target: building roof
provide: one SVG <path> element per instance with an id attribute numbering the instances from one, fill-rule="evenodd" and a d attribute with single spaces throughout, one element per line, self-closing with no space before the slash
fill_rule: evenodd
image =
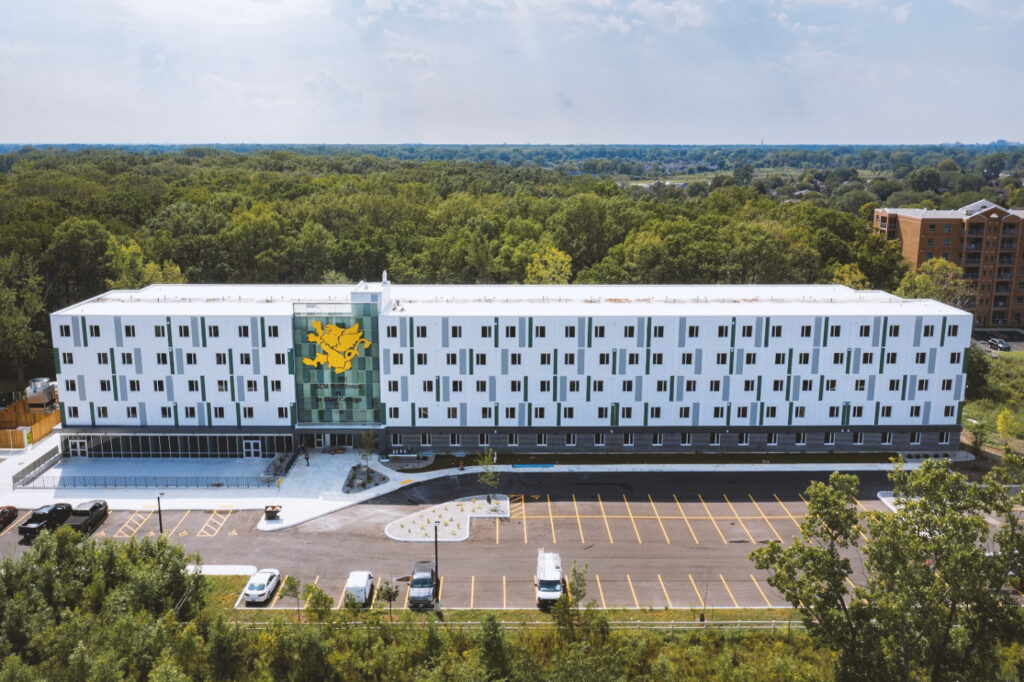
<path id="1" fill-rule="evenodd" d="M 403 316 L 427 315 L 470 316 L 647 316 L 728 315 L 751 316 L 780 315 L 869 315 L 962 314 L 955 308 L 931 300 L 905 300 L 882 291 L 861 291 L 838 285 L 399 285 L 365 282 L 354 285 L 288 285 L 156 284 L 140 290 L 114 290 L 54 313 L 71 315 L 174 316 L 204 315 L 217 316 L 290 316 L 293 312 L 311 313 L 349 304 L 353 293 L 381 293 L 384 314 Z"/>
<path id="2" fill-rule="evenodd" d="M 951 210 L 938 210 L 915 208 L 881 208 L 877 210 L 892 214 L 919 219 L 942 220 L 964 220 L 971 216 L 994 208 L 1000 213 L 1024 218 L 1024 210 L 1018 209 L 1007 209 L 986 200 L 979 200 L 960 208 Z"/>

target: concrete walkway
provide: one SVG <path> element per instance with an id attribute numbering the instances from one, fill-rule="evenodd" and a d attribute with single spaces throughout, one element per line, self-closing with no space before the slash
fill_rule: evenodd
<path id="1" fill-rule="evenodd" d="M 238 510 L 261 510 L 268 505 L 280 505 L 280 518 L 271 522 L 262 518 L 258 524 L 259 530 L 270 531 L 291 527 L 414 484 L 457 475 L 476 476 L 481 467 L 467 466 L 462 470 L 452 469 L 407 473 L 395 471 L 374 460 L 368 464 L 371 468 L 389 477 L 388 482 L 373 488 L 344 494 L 343 489 L 349 471 L 362 461 L 354 451 L 333 455 L 317 450 L 311 451 L 308 467 L 300 457 L 287 475 L 272 488 L 91 488 L 13 489 L 12 476 L 30 462 L 57 445 L 59 430 L 24 451 L 0 450 L 0 503 L 28 509 L 59 501 L 75 504 L 97 498 L 105 499 L 112 510 L 134 510 L 154 505 L 158 494 L 164 510 L 204 510 L 228 507 Z M 693 473 L 879 471 L 891 471 L 889 463 L 815 463 L 811 464 L 666 464 L 556 465 L 540 467 L 519 467 L 498 464 L 492 468 L 497 472 L 544 476 L 552 473 L 637 472 Z M 46 474 L 74 471 L 75 475 L 111 475 L 112 467 L 129 467 L 134 470 L 151 468 L 162 476 L 251 475 L 251 467 L 265 465 L 265 460 L 150 459 L 125 460 L 86 459 L 70 461 L 66 459 Z M 245 469 L 247 473 L 227 474 L 225 467 L 231 471 Z M 915 466 L 913 459 L 907 465 Z"/>
<path id="2" fill-rule="evenodd" d="M 434 526 L 437 526 L 437 540 L 446 542 L 467 540 L 469 536 L 471 518 L 509 518 L 510 504 L 508 496 L 493 493 L 489 504 L 486 495 L 463 497 L 418 511 L 387 524 L 384 534 L 392 540 L 408 542 L 431 542 L 435 539 Z"/>

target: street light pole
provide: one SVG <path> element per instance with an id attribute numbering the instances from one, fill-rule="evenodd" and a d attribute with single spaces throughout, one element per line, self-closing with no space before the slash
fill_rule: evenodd
<path id="1" fill-rule="evenodd" d="M 161 498 L 164 493 L 160 492 L 157 498 L 158 511 L 158 515 L 159 531 L 161 535 L 163 534 L 162 511 Z"/>
<path id="2" fill-rule="evenodd" d="M 440 524 L 440 520 L 434 520 L 434 538 L 435 560 L 435 580 L 440 582 L 440 576 L 438 560 L 438 529 Z M 439 608 L 439 599 L 437 600 L 435 608 Z M 438 592 L 438 598 L 440 595 Z"/>

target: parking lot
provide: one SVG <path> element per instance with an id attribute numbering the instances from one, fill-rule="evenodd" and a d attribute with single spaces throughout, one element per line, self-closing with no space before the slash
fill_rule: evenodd
<path id="1" fill-rule="evenodd" d="M 771 540 L 790 542 L 808 508 L 802 493 L 815 474 L 592 474 L 504 475 L 498 490 L 510 496 L 510 520 L 474 519 L 469 541 L 439 544 L 442 607 L 447 608 L 533 608 L 533 579 L 538 548 L 560 552 L 566 574 L 574 562 L 587 568 L 587 600 L 607 608 L 722 608 L 788 606 L 746 558 L 753 548 Z M 396 542 L 384 537 L 385 524 L 429 505 L 484 491 L 470 475 L 418 485 L 293 528 L 266 534 L 254 529 L 261 514 L 224 507 L 201 511 L 162 511 L 163 532 L 209 564 L 248 564 L 278 568 L 283 576 L 293 575 L 304 584 L 317 584 L 338 605 L 349 570 L 371 570 L 376 580 L 389 579 L 401 588 L 396 608 L 405 605 L 408 573 L 414 560 L 433 559 L 433 543 Z M 94 535 L 122 540 L 158 535 L 160 519 L 155 507 L 112 513 Z M 857 504 L 860 510 L 886 510 L 874 493 L 888 486 L 883 474 L 864 474 Z M 23 550 L 14 523 L 0 535 L 0 552 L 15 553 Z M 274 596 L 263 608 L 295 608 L 295 601 Z M 864 574 L 858 555 L 853 554 L 854 583 Z"/>

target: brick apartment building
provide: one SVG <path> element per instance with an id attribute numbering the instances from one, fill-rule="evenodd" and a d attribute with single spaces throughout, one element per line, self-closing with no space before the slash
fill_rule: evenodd
<path id="1" fill-rule="evenodd" d="M 874 229 L 888 238 L 900 240 L 904 256 L 914 270 L 931 258 L 943 258 L 962 267 L 966 278 L 974 284 L 976 298 L 965 307 L 974 314 L 975 326 L 1024 325 L 1024 252 L 1020 236 L 1024 210 L 1003 208 L 984 199 L 954 210 L 936 210 L 909 208 L 879 208 L 874 211 Z"/>

